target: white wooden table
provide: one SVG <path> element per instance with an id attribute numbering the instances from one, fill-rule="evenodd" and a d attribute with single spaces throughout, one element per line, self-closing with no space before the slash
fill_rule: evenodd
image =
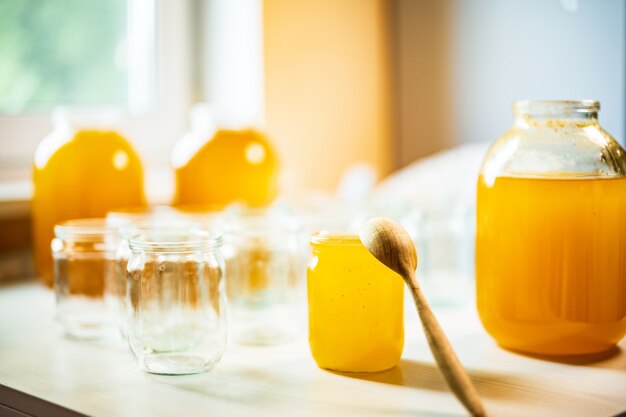
<path id="1" fill-rule="evenodd" d="M 416 314 L 407 306 L 407 339 L 401 364 L 393 370 L 375 374 L 338 374 L 318 369 L 310 355 L 305 337 L 289 345 L 269 348 L 230 346 L 219 364 L 209 373 L 197 376 L 161 377 L 144 373 L 137 368 L 127 347 L 120 339 L 103 342 L 78 342 L 62 338 L 53 324 L 54 298 L 51 292 L 35 284 L 0 288 L 0 415 L 31 416 L 210 416 L 415 416 L 447 417 L 466 415 L 439 375 L 419 327 Z M 472 308 L 459 311 L 439 311 L 440 319 L 460 357 L 472 376 L 491 416 L 614 416 L 626 411 L 626 344 L 624 339 L 612 357 L 585 364 L 579 360 L 557 363 L 515 354 L 498 348 L 481 328 Z"/>

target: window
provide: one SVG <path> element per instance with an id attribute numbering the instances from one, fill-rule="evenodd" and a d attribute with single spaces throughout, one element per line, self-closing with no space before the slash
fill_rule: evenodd
<path id="1" fill-rule="evenodd" d="M 155 168 L 164 170 L 168 167 L 170 148 L 185 130 L 188 108 L 192 102 L 193 84 L 192 24 L 194 0 L 66 0 L 0 0 L 0 127 L 0 181 L 20 181 L 29 184 L 33 154 L 38 144 L 51 130 L 50 112 L 56 105 L 111 106 L 121 109 L 124 115 L 119 127 L 143 158 L 147 184 L 164 182 L 150 174 Z"/>
<path id="2" fill-rule="evenodd" d="M 51 130 L 50 112 L 57 105 L 117 107 L 125 114 L 118 127 L 142 157 L 147 191 L 153 202 L 167 202 L 173 185 L 169 163 L 171 148 L 187 128 L 187 115 L 192 103 L 207 100 L 227 108 L 234 103 L 243 103 L 245 112 L 259 113 L 262 100 L 261 26 L 262 10 L 260 0 L 45 0 L 0 0 L 0 183 L 18 181 L 28 186 L 34 152 L 38 144 Z M 243 91 L 251 93 L 243 99 Z"/>
<path id="3" fill-rule="evenodd" d="M 57 105 L 90 106 L 116 106 L 134 113 L 146 112 L 153 107 L 155 95 L 154 34 L 155 10 L 153 0 L 51 0 L 43 2 L 36 0 L 3 0 L 0 4 L 0 112 L 4 114 L 28 114 L 48 112 Z"/>

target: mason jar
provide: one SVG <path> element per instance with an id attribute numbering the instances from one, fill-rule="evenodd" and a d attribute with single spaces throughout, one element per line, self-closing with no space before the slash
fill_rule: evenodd
<path id="1" fill-rule="evenodd" d="M 172 208 L 168 206 L 158 205 L 152 206 L 142 206 L 119 208 L 109 211 L 106 216 L 107 224 L 112 227 L 116 228 L 120 228 L 139 225 L 155 225 L 164 222 L 170 222 L 178 218 L 177 212 Z"/>
<path id="2" fill-rule="evenodd" d="M 306 242 L 306 234 L 298 219 L 270 209 L 237 209 L 228 215 L 225 227 L 225 254 L 228 277 L 227 283 L 233 339 L 240 343 L 250 345 L 272 345 L 291 341 L 302 333 L 304 323 L 305 305 L 304 283 L 306 271 L 306 264 L 309 254 Z"/>
<path id="3" fill-rule="evenodd" d="M 183 231 L 178 232 L 166 231 L 150 231 L 131 238 L 129 244 L 132 253 L 128 263 L 128 283 L 127 298 L 129 343 L 142 369 L 150 373 L 171 375 L 199 373 L 210 370 L 220 359 L 226 345 L 226 296 L 224 274 L 224 263 L 221 251 L 222 238 L 203 231 Z"/>
<path id="4" fill-rule="evenodd" d="M 116 247 L 115 230 L 107 226 L 103 218 L 70 220 L 57 224 L 54 229 L 55 237 L 51 244 L 53 258 L 54 286 L 56 301 L 56 320 L 65 334 L 78 339 L 94 339 L 102 337 L 113 327 L 114 317 L 105 302 L 105 294 L 110 286 L 114 284 L 115 278 L 114 252 Z"/>
<path id="5" fill-rule="evenodd" d="M 477 308 L 484 327 L 501 346 L 518 351 L 548 355 L 568 355 L 600 352 L 612 348 L 626 333 L 626 157 L 623 149 L 598 123 L 599 102 L 590 100 L 576 101 L 521 101 L 514 104 L 515 121 L 512 128 L 497 140 L 488 152 L 480 172 L 477 190 L 476 274 Z"/>
<path id="6" fill-rule="evenodd" d="M 223 232 L 224 215 L 228 208 L 228 205 L 220 204 L 193 204 L 191 205 L 179 205 L 173 208 L 174 211 L 179 219 L 192 223 L 204 229 L 221 235 Z"/>
<path id="7" fill-rule="evenodd" d="M 125 301 L 127 288 L 127 264 L 132 252 L 129 246 L 129 239 L 136 235 L 147 232 L 184 230 L 201 229 L 200 225 L 195 225 L 178 215 L 175 210 L 167 206 L 146 206 L 120 209 L 109 212 L 106 217 L 106 225 L 115 229 L 117 238 L 115 242 L 117 246 L 114 253 L 115 267 L 115 278 L 111 285 L 107 286 L 107 290 L 105 294 L 105 300 L 110 310 L 116 312 L 116 318 L 119 330 L 123 339 L 127 339 L 127 310 Z"/>
<path id="8" fill-rule="evenodd" d="M 312 258 L 309 265 L 307 278 L 309 321 L 309 340 L 312 356 L 320 368 L 351 372 L 377 372 L 394 367 L 399 363 L 404 343 L 403 311 L 404 285 L 402 278 L 373 257 L 361 242 L 358 235 L 319 233 L 311 237 Z"/>

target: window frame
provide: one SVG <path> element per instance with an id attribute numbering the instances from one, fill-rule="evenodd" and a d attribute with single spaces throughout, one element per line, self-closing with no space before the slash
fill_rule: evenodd
<path id="1" fill-rule="evenodd" d="M 142 114 L 135 114 L 131 111 L 124 113 L 119 124 L 119 129 L 141 155 L 148 184 L 150 180 L 148 173 L 152 170 L 165 170 L 169 165 L 169 155 L 172 144 L 181 136 L 186 127 L 187 111 L 192 100 L 193 71 L 192 48 L 193 24 L 192 20 L 193 0 L 154 0 L 155 14 L 155 52 L 156 76 L 155 85 L 156 95 L 153 108 Z M 0 115 L 0 182 L 29 182 L 32 168 L 32 158 L 35 150 L 41 139 L 51 131 L 52 127 L 49 113 L 43 114 Z M 136 2 L 144 2 L 152 0 L 132 0 Z"/>

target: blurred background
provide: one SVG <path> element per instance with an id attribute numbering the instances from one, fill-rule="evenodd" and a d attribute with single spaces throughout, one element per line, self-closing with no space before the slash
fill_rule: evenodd
<path id="1" fill-rule="evenodd" d="M 50 113 L 57 106 L 114 106 L 124 113 L 120 128 L 143 159 L 148 199 L 155 203 L 169 203 L 174 185 L 169 163 L 172 146 L 187 131 L 190 106 L 205 101 L 232 117 L 261 122 L 279 154 L 281 163 L 281 192 L 286 194 L 315 189 L 332 194 L 358 173 L 357 163 L 379 183 L 378 194 L 385 197 L 403 190 L 410 198 L 447 188 L 466 196 L 473 195 L 473 183 L 486 146 L 512 125 L 511 102 L 518 99 L 599 99 L 602 104 L 600 123 L 624 145 L 626 76 L 626 0 L 89 0 L 0 0 L 0 281 L 29 271 L 31 173 L 34 149 L 51 130 Z"/>

